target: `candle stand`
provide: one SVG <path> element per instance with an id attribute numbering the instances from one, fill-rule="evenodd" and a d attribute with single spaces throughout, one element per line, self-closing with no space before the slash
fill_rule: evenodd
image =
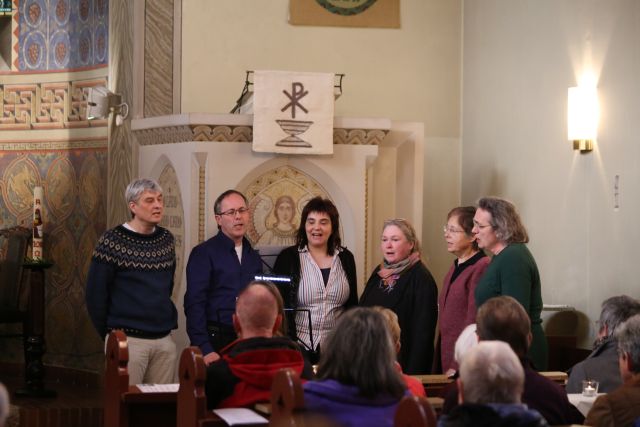
<path id="1" fill-rule="evenodd" d="M 16 391 L 16 396 L 27 397 L 56 397 L 57 393 L 52 390 L 44 389 L 44 378 L 45 372 L 42 358 L 46 350 L 45 342 L 44 301 L 45 270 L 51 267 L 52 263 L 41 261 L 30 261 L 23 265 L 25 269 L 30 271 L 29 283 L 30 287 L 25 337 L 25 387 Z"/>

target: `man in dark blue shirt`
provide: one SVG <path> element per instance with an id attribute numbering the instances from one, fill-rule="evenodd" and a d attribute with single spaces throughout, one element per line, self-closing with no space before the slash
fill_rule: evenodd
<path id="1" fill-rule="evenodd" d="M 259 255 L 244 236 L 250 218 L 247 200 L 243 194 L 235 190 L 227 190 L 218 197 L 214 204 L 214 212 L 219 231 L 215 236 L 193 248 L 187 266 L 187 287 L 184 299 L 184 306 L 187 323 L 187 331 L 192 345 L 200 347 L 207 365 L 219 359 L 219 351 L 236 338 L 231 319 L 235 306 L 235 301 L 238 294 L 256 275 L 262 274 L 262 263 Z"/>

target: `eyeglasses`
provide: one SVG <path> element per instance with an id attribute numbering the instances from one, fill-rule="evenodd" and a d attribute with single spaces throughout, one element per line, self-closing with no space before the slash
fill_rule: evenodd
<path id="1" fill-rule="evenodd" d="M 463 230 L 458 230 L 452 227 L 448 227 L 446 224 L 443 228 L 443 232 L 446 233 L 452 233 L 450 234 L 457 233 L 462 233 L 465 231 Z"/>
<path id="2" fill-rule="evenodd" d="M 483 229 L 487 227 L 492 227 L 492 225 L 490 224 L 482 225 L 478 223 L 478 222 L 474 220 L 473 222 L 475 227 L 480 228 L 478 229 Z"/>
<path id="3" fill-rule="evenodd" d="M 249 209 L 245 207 L 241 207 L 243 208 L 235 209 L 230 209 L 224 212 L 222 212 L 216 215 L 224 216 L 235 217 L 237 213 L 238 214 L 243 215 L 249 211 Z"/>

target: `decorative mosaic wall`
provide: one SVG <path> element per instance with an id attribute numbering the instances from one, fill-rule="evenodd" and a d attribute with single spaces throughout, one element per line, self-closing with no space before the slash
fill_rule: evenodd
<path id="1" fill-rule="evenodd" d="M 67 81 L 48 83 L 12 84 L 0 85 L 0 130 L 22 130 L 72 128 L 106 126 L 106 120 L 96 120 L 89 122 L 87 118 L 87 101 L 90 87 L 107 85 L 105 78 L 87 80 Z"/>
<path id="2" fill-rule="evenodd" d="M 18 6 L 15 18 L 18 22 L 18 33 L 13 35 L 13 53 L 12 70 L 23 71 L 73 70 L 106 65 L 108 60 L 108 0 L 22 0 L 15 2 Z"/>
<path id="3" fill-rule="evenodd" d="M 247 232 L 247 236 L 254 246 L 287 246 L 295 244 L 295 239 L 300 221 L 300 216 L 304 207 L 311 198 L 318 196 L 329 197 L 327 191 L 314 179 L 296 168 L 287 165 L 273 169 L 263 174 L 248 186 L 243 192 L 248 198 L 252 216 Z"/>
<path id="4" fill-rule="evenodd" d="M 60 143 L 30 143 L 24 145 L 29 151 L 7 150 L 0 151 L 0 228 L 21 224 L 28 226 L 32 223 L 33 189 L 37 184 L 44 187 L 43 213 L 44 229 L 44 257 L 55 264 L 46 272 L 45 312 L 47 352 L 45 356 L 45 363 L 55 365 L 99 370 L 103 360 L 101 340 L 93 329 L 85 308 L 84 297 L 85 282 L 91 255 L 98 238 L 105 229 L 106 215 L 106 168 L 107 162 L 106 139 L 101 140 L 65 142 L 69 149 L 43 150 L 43 146 L 53 146 Z M 0 344 L 1 360 L 22 362 L 22 345 L 20 339 L 1 339 Z M 12 329 L 17 327 L 2 326 L 2 330 Z"/>

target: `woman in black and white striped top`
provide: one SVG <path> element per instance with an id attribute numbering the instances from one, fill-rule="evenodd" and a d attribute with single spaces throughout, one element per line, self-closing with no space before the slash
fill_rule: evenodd
<path id="1" fill-rule="evenodd" d="M 303 210 L 295 245 L 284 249 L 278 257 L 274 266 L 274 274 L 292 276 L 292 285 L 287 288 L 279 287 L 287 308 L 295 309 L 294 315 L 288 317 L 290 334 L 307 350 L 311 363 L 317 363 L 322 342 L 329 331 L 333 329 L 337 318 L 346 307 L 357 305 L 357 286 L 355 261 L 352 253 L 341 245 L 339 229 L 339 214 L 334 204 L 328 199 L 317 197 L 310 200 Z"/>

